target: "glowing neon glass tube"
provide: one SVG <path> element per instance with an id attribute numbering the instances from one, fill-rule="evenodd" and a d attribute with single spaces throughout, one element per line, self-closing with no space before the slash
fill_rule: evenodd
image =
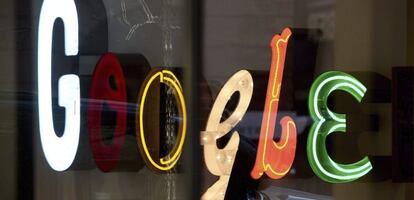
<path id="1" fill-rule="evenodd" d="M 288 43 L 291 33 L 290 29 L 287 28 L 283 30 L 282 35 L 275 35 L 270 44 L 272 51 L 272 58 L 265 104 L 262 121 L 258 148 L 256 157 L 256 161 L 253 170 L 251 171 L 251 175 L 254 179 L 258 179 L 262 176 L 264 172 L 270 177 L 274 179 L 279 179 L 285 176 L 289 172 L 295 156 L 296 144 L 296 126 L 292 118 L 288 116 L 283 117 L 280 123 L 282 127 L 280 140 L 277 142 L 273 141 L 276 123 L 280 93 L 282 82 L 284 65 Z"/>
<path id="2" fill-rule="evenodd" d="M 366 87 L 355 78 L 348 74 L 337 71 L 330 71 L 319 76 L 312 85 L 309 96 L 308 104 L 309 108 L 309 112 L 314 122 L 309 133 L 307 144 L 307 152 L 310 165 L 315 174 L 327 182 L 336 183 L 350 182 L 364 176 L 373 168 L 367 156 L 360 161 L 350 164 L 339 164 L 332 160 L 329 156 L 325 146 L 326 139 L 328 135 L 334 132 L 346 132 L 346 115 L 335 113 L 329 110 L 327 104 L 327 100 L 330 94 L 336 90 L 341 90 L 350 94 L 359 102 L 361 101 L 366 91 Z"/>
<path id="3" fill-rule="evenodd" d="M 144 82 L 140 92 L 140 97 L 138 101 L 138 106 L 136 116 L 136 132 L 138 140 L 138 144 L 141 153 L 148 167 L 153 170 L 158 172 L 162 172 L 167 171 L 171 169 L 175 166 L 179 159 L 181 155 L 186 135 L 187 121 L 187 113 L 183 91 L 182 87 L 179 81 L 172 71 L 168 70 L 162 70 L 154 69 L 150 74 Z M 177 102 L 178 112 L 182 120 L 179 124 L 177 142 L 170 153 L 162 158 L 158 161 L 151 156 L 149 149 L 147 145 L 145 137 L 144 120 L 144 111 L 148 93 L 151 85 L 156 83 L 160 83 L 164 84 L 174 90 L 173 94 Z"/>

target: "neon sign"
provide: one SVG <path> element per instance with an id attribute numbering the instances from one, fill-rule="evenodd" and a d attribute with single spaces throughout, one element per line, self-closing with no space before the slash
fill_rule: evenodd
<path id="1" fill-rule="evenodd" d="M 45 0 L 42 5 L 39 22 L 38 51 L 38 102 L 41 145 L 46 159 L 51 168 L 57 171 L 67 170 L 74 160 L 78 148 L 80 129 L 80 81 L 76 74 L 68 74 L 60 77 L 58 83 L 59 93 L 58 97 L 59 105 L 65 108 L 65 126 L 63 136 L 58 138 L 54 130 L 52 106 L 51 63 L 53 24 L 58 17 L 64 21 L 65 35 L 65 56 L 74 56 L 78 54 L 78 23 L 76 6 L 72 0 Z M 157 172 L 168 171 L 176 165 L 181 155 L 185 141 L 187 128 L 187 111 L 182 86 L 173 72 L 168 70 L 153 70 L 147 76 L 137 97 L 136 130 L 140 152 L 148 167 Z M 341 90 L 347 92 L 360 102 L 367 90 L 363 84 L 350 75 L 342 72 L 333 71 L 324 73 L 315 80 L 309 93 L 309 112 L 314 122 L 309 133 L 307 148 L 307 153 L 310 165 L 315 174 L 326 182 L 341 183 L 357 180 L 371 171 L 372 167 L 368 157 L 351 164 L 338 164 L 330 158 L 325 147 L 326 138 L 333 132 L 346 132 L 346 116 L 329 110 L 327 106 L 327 99 L 334 90 Z M 89 96 L 91 100 L 88 105 L 88 133 L 94 159 L 99 169 L 105 172 L 111 171 L 116 165 L 124 141 L 126 126 L 126 84 L 121 65 L 115 54 L 107 53 L 99 60 L 93 74 Z M 205 192 L 202 199 L 223 199 L 227 188 L 240 140 L 238 132 L 234 132 L 225 148 L 221 149 L 217 147 L 216 141 L 230 132 L 241 121 L 249 106 L 253 92 L 253 78 L 247 70 L 241 70 L 233 75 L 222 88 L 214 103 L 205 128 L 201 133 L 201 141 L 204 151 L 205 164 L 210 173 L 219 177 L 218 181 Z M 275 35 L 271 41 L 272 57 L 268 84 L 255 164 L 251 172 L 253 178 L 258 179 L 265 173 L 273 179 L 283 178 L 289 171 L 295 158 L 296 144 L 296 124 L 290 116 L 283 117 L 280 122 L 282 128 L 280 140 L 275 143 L 274 138 L 286 54 L 289 39 L 292 33 L 287 27 L 280 35 Z M 163 84 L 173 90 L 180 119 L 178 126 L 177 141 L 173 149 L 163 158 L 155 158 L 150 152 L 145 136 L 149 134 L 145 127 L 144 111 L 148 100 L 147 96 L 150 87 L 155 84 Z M 102 108 L 105 103 L 116 113 L 115 137 L 110 145 L 103 143 L 100 128 Z M 234 112 L 224 122 L 220 121 L 228 100 L 236 92 L 240 92 L 240 99 Z M 112 87 L 108 81 L 112 78 L 116 81 L 116 88 Z"/>
<path id="2" fill-rule="evenodd" d="M 258 179 L 262 176 L 264 171 L 269 177 L 275 179 L 280 179 L 289 171 L 295 157 L 296 141 L 296 126 L 291 117 L 287 116 L 283 117 L 280 123 L 282 127 L 280 141 L 276 143 L 273 140 L 277 113 L 283 74 L 284 65 L 288 41 L 291 34 L 290 29 L 286 28 L 281 35 L 275 35 L 271 41 L 270 45 L 272 50 L 272 59 L 266 98 L 263 117 L 255 166 L 251 172 L 251 176 L 256 179 Z"/>
<path id="3" fill-rule="evenodd" d="M 181 84 L 175 75 L 171 71 L 167 70 L 153 70 L 151 74 L 144 83 L 144 87 L 141 89 L 140 96 L 141 98 L 138 103 L 139 106 L 136 119 L 140 119 L 136 124 L 136 129 L 137 137 L 140 143 L 139 147 L 144 158 L 148 166 L 156 170 L 163 171 L 167 171 L 174 167 L 178 160 L 181 154 L 185 139 L 186 134 L 187 120 L 187 116 L 185 102 Z M 161 161 L 157 163 L 152 157 L 149 152 L 148 147 L 145 140 L 144 119 L 143 115 L 146 102 L 146 99 L 149 87 L 154 83 L 156 79 L 159 79 L 159 82 L 164 84 L 173 89 L 175 98 L 178 103 L 179 116 L 182 116 L 182 123 L 180 123 L 178 130 L 179 133 L 177 138 L 178 142 L 170 153 L 164 157 L 159 160 Z"/>
<path id="4" fill-rule="evenodd" d="M 320 75 L 314 82 L 311 88 L 309 96 L 309 112 L 314 121 L 314 123 L 310 130 L 307 145 L 308 160 L 313 171 L 322 179 L 328 182 L 334 183 L 349 182 L 357 179 L 365 175 L 373 168 L 367 156 L 356 163 L 346 165 L 337 163 L 330 158 L 326 149 L 325 146 L 326 137 L 333 132 L 346 132 L 346 117 L 344 114 L 340 114 L 330 111 L 327 105 L 327 100 L 330 94 L 336 90 L 342 90 L 352 95 L 359 102 L 361 101 L 366 91 L 365 86 L 356 79 L 350 75 L 342 72 L 332 71 Z"/>

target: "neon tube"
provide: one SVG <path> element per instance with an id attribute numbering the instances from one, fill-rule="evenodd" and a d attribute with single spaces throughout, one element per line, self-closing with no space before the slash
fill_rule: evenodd
<path id="1" fill-rule="evenodd" d="M 186 135 L 187 121 L 187 114 L 185 102 L 183 93 L 181 85 L 175 75 L 171 71 L 167 70 L 156 70 L 144 81 L 143 86 L 144 86 L 140 93 L 140 99 L 138 102 L 137 114 L 136 118 L 137 120 L 136 124 L 137 136 L 139 143 L 140 151 L 149 168 L 156 171 L 160 172 L 167 171 L 171 169 L 175 166 L 179 159 L 181 154 L 185 139 Z M 179 125 L 179 132 L 177 138 L 178 142 L 173 149 L 169 154 L 162 158 L 158 162 L 151 156 L 145 139 L 144 120 L 144 112 L 147 95 L 149 88 L 152 84 L 155 84 L 157 79 L 159 79 L 159 83 L 163 83 L 174 90 L 174 95 L 176 99 L 178 108 L 179 115 L 182 117 L 182 121 Z"/>
<path id="2" fill-rule="evenodd" d="M 307 152 L 310 165 L 315 174 L 325 181 L 333 183 L 341 183 L 354 181 L 368 173 L 373 168 L 367 156 L 360 161 L 350 164 L 339 164 L 335 162 L 330 158 L 325 146 L 326 139 L 328 135 L 334 132 L 346 132 L 346 115 L 342 114 L 338 114 L 330 111 L 327 105 L 327 100 L 330 94 L 336 90 L 341 90 L 351 94 L 360 103 L 366 91 L 366 87 L 355 78 L 348 74 L 337 71 L 330 71 L 319 76 L 313 83 L 310 91 L 308 103 L 309 107 L 309 112 L 314 121 L 315 121 L 310 131 L 307 144 Z"/>
<path id="3" fill-rule="evenodd" d="M 272 51 L 272 59 L 264 111 L 263 116 L 255 165 L 251 173 L 251 177 L 258 180 L 263 174 L 264 172 L 273 179 L 279 179 L 285 176 L 289 172 L 295 156 L 296 144 L 296 126 L 292 118 L 288 116 L 283 117 L 280 123 L 282 127 L 280 140 L 274 143 L 273 139 L 275 130 L 277 114 L 283 75 L 284 66 L 288 41 L 291 35 L 291 30 L 287 28 L 283 30 L 282 35 L 275 35 L 270 44 Z"/>

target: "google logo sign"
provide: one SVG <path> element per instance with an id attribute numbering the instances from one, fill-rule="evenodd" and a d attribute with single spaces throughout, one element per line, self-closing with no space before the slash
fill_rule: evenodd
<path id="1" fill-rule="evenodd" d="M 48 163 L 53 170 L 60 171 L 68 169 L 74 161 L 79 142 L 81 113 L 80 108 L 80 80 L 76 74 L 67 74 L 60 77 L 58 84 L 58 104 L 65 109 L 65 124 L 63 136 L 58 137 L 54 130 L 52 104 L 52 87 L 51 83 L 52 73 L 52 42 L 54 21 L 59 18 L 64 22 L 65 38 L 65 56 L 74 56 L 78 54 L 78 20 L 76 6 L 73 0 L 44 0 L 40 13 L 38 41 L 38 99 L 40 135 L 43 152 Z M 150 72 L 141 86 L 137 102 L 135 130 L 141 155 L 149 168 L 157 172 L 167 171 L 175 166 L 180 157 L 187 133 L 187 113 L 185 100 L 180 82 L 173 72 L 169 70 L 155 69 Z M 350 182 L 361 178 L 372 170 L 372 165 L 368 157 L 347 165 L 335 162 L 329 155 L 326 148 L 327 137 L 335 132 L 346 132 L 347 122 L 345 114 L 336 113 L 328 108 L 327 101 L 332 92 L 340 90 L 350 95 L 360 103 L 368 89 L 363 84 L 350 74 L 338 71 L 328 71 L 316 78 L 311 87 L 308 99 L 309 112 L 313 122 L 307 139 L 307 156 L 311 167 L 315 174 L 323 180 L 332 183 Z M 250 174 L 252 178 L 259 179 L 265 174 L 273 179 L 281 179 L 289 172 L 295 157 L 297 138 L 296 122 L 289 116 L 285 116 L 277 123 L 277 117 L 287 48 L 292 32 L 288 27 L 274 36 L 270 43 L 272 57 L 255 164 Z M 203 153 L 206 166 L 210 173 L 220 178 L 203 194 L 202 199 L 223 199 L 240 142 L 239 134 L 234 132 L 224 149 L 218 149 L 216 141 L 228 133 L 241 121 L 249 106 L 253 92 L 253 80 L 251 74 L 244 69 L 231 76 L 217 95 L 205 127 L 200 134 L 200 141 L 204 149 Z M 102 55 L 95 68 L 90 86 L 87 116 L 89 141 L 102 141 L 100 124 L 103 104 L 107 104 L 111 109 L 116 111 L 116 120 L 113 142 L 109 145 L 102 142 L 91 143 L 93 156 L 98 167 L 105 172 L 109 172 L 115 166 L 122 147 L 126 129 L 126 83 L 121 65 L 116 55 L 111 53 Z M 177 132 L 177 142 L 169 153 L 161 158 L 154 158 L 151 154 L 145 137 L 148 133 L 145 128 L 144 110 L 149 101 L 147 97 L 151 86 L 155 84 L 163 84 L 172 90 L 180 119 Z M 230 116 L 225 121 L 221 120 L 226 104 L 235 92 L 240 92 L 239 102 Z M 274 141 L 276 123 L 281 124 L 281 136 L 279 141 Z M 116 88 L 111 87 L 109 80 L 112 78 L 116 80 Z"/>

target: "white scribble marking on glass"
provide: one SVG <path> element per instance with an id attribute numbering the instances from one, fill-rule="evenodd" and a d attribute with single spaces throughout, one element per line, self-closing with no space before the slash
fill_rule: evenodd
<path id="1" fill-rule="evenodd" d="M 147 24 L 154 24 L 158 23 L 158 16 L 154 16 L 150 10 L 145 0 L 137 0 L 137 1 L 142 9 L 145 13 L 146 19 L 143 23 L 136 23 L 132 25 L 129 20 L 127 15 L 127 11 L 126 4 L 124 0 L 122 0 L 121 3 L 122 15 L 122 19 L 124 23 L 130 27 L 129 31 L 125 39 L 128 40 L 130 40 L 135 32 L 137 28 L 141 27 Z"/>

